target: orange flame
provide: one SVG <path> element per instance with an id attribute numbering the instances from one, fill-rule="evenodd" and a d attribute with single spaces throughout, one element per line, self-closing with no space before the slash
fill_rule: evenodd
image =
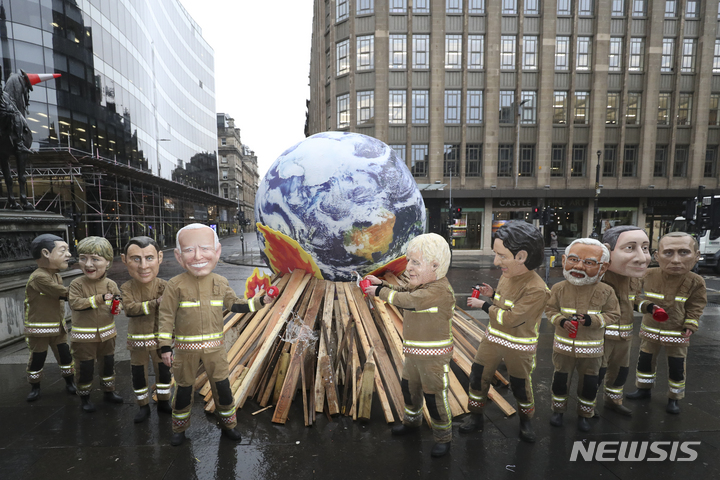
<path id="1" fill-rule="evenodd" d="M 270 263 L 270 268 L 276 273 L 291 273 L 296 269 L 301 269 L 313 275 L 319 279 L 323 279 L 321 271 L 310 255 L 293 239 L 282 233 L 264 225 L 257 223 L 256 225 L 259 231 L 264 235 L 266 248 L 264 252 Z"/>
<path id="2" fill-rule="evenodd" d="M 407 260 L 405 255 L 403 255 L 378 268 L 368 274 L 380 277 L 387 272 L 392 272 L 395 276 L 399 277 L 406 269 L 407 264 Z"/>
<path id="3" fill-rule="evenodd" d="M 253 298 L 259 291 L 264 290 L 266 293 L 271 284 L 271 277 L 262 273 L 255 267 L 251 276 L 246 280 L 245 287 L 245 298 L 248 299 Z"/>

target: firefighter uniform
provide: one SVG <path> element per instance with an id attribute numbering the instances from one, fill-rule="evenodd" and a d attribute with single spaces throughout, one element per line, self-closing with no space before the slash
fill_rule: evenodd
<path id="1" fill-rule="evenodd" d="M 262 297 L 255 297 L 249 301 L 237 297 L 225 277 L 212 273 L 199 278 L 185 272 L 170 280 L 166 285 L 159 311 L 159 344 L 163 353 L 172 351 L 173 333 L 175 337 L 175 352 L 172 369 L 177 386 L 173 398 L 173 433 L 183 432 L 189 428 L 195 381 L 198 367 L 202 360 L 210 382 L 213 396 L 223 429 L 233 429 L 237 424 L 234 400 L 228 378 L 229 370 L 226 351 L 224 347 L 223 320 L 223 309 L 239 312 L 254 312 L 262 306 Z"/>
<path id="2" fill-rule="evenodd" d="M 167 282 L 159 277 L 148 283 L 141 283 L 133 278 L 121 286 L 124 312 L 129 319 L 128 325 L 127 348 L 131 353 L 131 370 L 133 387 L 139 406 L 149 405 L 148 365 L 152 362 L 157 376 L 156 383 L 158 401 L 166 401 L 170 400 L 171 376 L 170 368 L 164 364 L 160 355 L 158 340 L 158 315 L 159 309 L 156 299 L 162 296 Z"/>
<path id="3" fill-rule="evenodd" d="M 656 268 L 651 268 L 644 279 L 644 292 L 639 307 L 640 311 L 647 311 L 647 304 L 652 303 L 664 309 L 670 318 L 664 322 L 657 322 L 649 312 L 644 314 L 639 334 L 641 339 L 636 375 L 636 388 L 641 389 L 651 389 L 655 383 L 656 375 L 657 355 L 664 345 L 668 361 L 668 369 L 669 399 L 679 400 L 684 398 L 686 378 L 686 361 L 689 339 L 682 334 L 686 328 L 695 333 L 699 327 L 699 319 L 707 303 L 705 280 L 693 272 L 682 275 L 669 275 Z"/>
<path id="4" fill-rule="evenodd" d="M 65 323 L 65 309 L 64 302 L 68 294 L 68 289 L 63 285 L 62 276 L 58 273 L 51 274 L 47 269 L 40 267 L 31 274 L 26 285 L 24 305 L 24 332 L 30 353 L 27 368 L 27 379 L 30 384 L 37 384 L 41 381 L 48 348 L 52 350 L 59 365 L 62 377 L 72 379 L 73 375 L 73 361 L 67 341 L 67 327 Z"/>
<path id="5" fill-rule="evenodd" d="M 604 354 L 599 376 L 599 386 L 604 384 L 604 401 L 618 405 L 622 404 L 623 394 L 623 388 L 629 372 L 630 358 L 630 351 L 632 346 L 633 330 L 633 314 L 636 305 L 640 300 L 638 296 L 642 290 L 642 279 L 624 276 L 608 270 L 604 275 L 602 282 L 612 287 L 619 304 L 620 316 L 618 324 L 606 325 L 605 332 Z"/>
<path id="6" fill-rule="evenodd" d="M 513 393 L 518 404 L 519 417 L 522 421 L 533 419 L 535 407 L 532 386 L 532 373 L 535 367 L 539 327 L 543 310 L 550 295 L 550 291 L 543 280 L 533 269 L 520 275 L 509 277 L 501 276 L 496 290 L 493 296 L 493 305 L 485 304 L 489 318 L 485 340 L 480 343 L 473 363 L 470 377 L 468 409 L 472 413 L 482 414 L 485 406 L 490 385 L 499 364 L 504 359 L 507 368 Z"/>
<path id="7" fill-rule="evenodd" d="M 414 287 L 404 286 L 394 286 L 384 281 L 375 294 L 386 302 L 404 310 L 403 325 L 403 349 L 404 359 L 401 385 L 405 404 L 403 424 L 412 427 L 421 426 L 423 401 L 427 404 L 430 415 L 434 439 L 436 443 L 449 443 L 452 438 L 452 416 L 448 399 L 449 377 L 449 365 L 453 353 L 452 319 L 455 307 L 455 294 L 447 278 L 443 278 Z"/>
<path id="8" fill-rule="evenodd" d="M 77 373 L 77 392 L 81 397 L 90 395 L 93 379 L 95 361 L 98 361 L 102 387 L 104 392 L 113 392 L 115 388 L 114 354 L 117 332 L 115 324 L 115 316 L 111 314 L 112 300 L 104 300 L 104 295 L 108 293 L 115 295 L 120 295 L 120 291 L 115 282 L 104 276 L 100 279 L 93 280 L 83 276 L 75 279 L 70 283 L 68 299 L 72 312 L 72 327 L 71 331 L 72 347 L 72 353 Z"/>
<path id="9" fill-rule="evenodd" d="M 551 390 L 553 412 L 562 413 L 566 411 L 570 385 L 573 371 L 578 371 L 577 404 L 577 415 L 588 419 L 593 416 L 598 385 L 598 376 L 603 358 L 605 328 L 610 325 L 617 325 L 620 317 L 620 307 L 612 287 L 604 283 L 576 286 L 566 280 L 552 286 L 550 298 L 545 309 L 546 316 L 555 327 L 553 347 L 553 357 L 554 372 Z M 569 332 L 563 327 L 564 321 L 569 321 L 573 315 L 579 317 L 576 338 L 569 338 Z"/>

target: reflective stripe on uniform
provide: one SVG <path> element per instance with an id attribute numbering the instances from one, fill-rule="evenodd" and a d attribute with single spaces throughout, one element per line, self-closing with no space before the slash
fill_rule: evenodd
<path id="1" fill-rule="evenodd" d="M 223 339 L 223 332 L 218 333 L 206 334 L 186 336 L 176 335 L 176 341 L 181 342 L 200 342 L 212 340 Z"/>
<path id="2" fill-rule="evenodd" d="M 525 344 L 536 344 L 538 341 L 538 337 L 516 337 L 488 326 L 488 333 L 497 336 L 514 343 Z"/>
<path id="3" fill-rule="evenodd" d="M 451 346 L 453 345 L 453 339 L 449 337 L 449 339 L 437 341 L 422 341 L 404 340 L 403 343 L 404 346 L 412 347 L 425 348 L 437 348 Z"/>
<path id="4" fill-rule="evenodd" d="M 148 305 L 149 303 L 149 301 L 144 301 L 146 302 L 142 302 L 142 308 L 145 315 L 149 315 L 150 314 Z"/>
<path id="5" fill-rule="evenodd" d="M 179 308 L 183 308 L 200 307 L 200 301 L 190 302 L 192 301 L 183 301 L 179 303 Z"/>
<path id="6" fill-rule="evenodd" d="M 96 309 L 98 308 L 97 305 L 95 298 L 95 296 L 91 296 L 90 298 L 89 296 L 89 301 L 92 309 Z"/>
<path id="7" fill-rule="evenodd" d="M 657 299 L 664 300 L 665 296 L 662 294 L 651 292 L 647 292 L 644 294 L 648 297 Z"/>

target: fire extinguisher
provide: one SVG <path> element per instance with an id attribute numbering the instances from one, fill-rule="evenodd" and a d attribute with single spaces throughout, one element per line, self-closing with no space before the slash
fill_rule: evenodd
<path id="1" fill-rule="evenodd" d="M 114 315 L 118 315 L 120 312 L 121 295 L 114 295 L 112 302 L 111 309 L 111 314 Z"/>

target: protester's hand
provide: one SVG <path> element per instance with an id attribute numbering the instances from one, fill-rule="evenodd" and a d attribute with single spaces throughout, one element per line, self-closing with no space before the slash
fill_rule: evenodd
<path id="1" fill-rule="evenodd" d="M 577 327 L 572 323 L 571 319 L 566 319 L 568 320 L 564 322 L 563 327 L 569 334 L 575 334 L 577 331 Z M 577 324 L 580 325 L 580 323 Z"/>
<path id="2" fill-rule="evenodd" d="M 467 306 L 473 308 L 482 308 L 483 306 L 486 302 L 483 300 L 476 298 L 469 297 L 467 300 Z"/>
<path id="3" fill-rule="evenodd" d="M 365 294 L 371 297 L 374 297 L 376 293 L 376 291 L 378 287 L 374 285 L 369 285 L 371 286 L 367 286 L 364 291 Z"/>
<path id="4" fill-rule="evenodd" d="M 103 295 L 104 300 L 112 300 L 114 296 L 112 293 L 107 293 Z"/>
<path id="5" fill-rule="evenodd" d="M 373 275 L 368 275 L 364 277 L 365 280 L 369 280 L 373 285 L 378 285 L 382 284 L 382 281 Z M 366 292 L 364 293 L 367 293 L 367 289 Z"/>
<path id="6" fill-rule="evenodd" d="M 171 367 L 172 365 L 173 360 L 173 356 L 172 352 L 166 352 L 161 354 L 162 360 L 164 364 L 168 367 Z"/>
<path id="7" fill-rule="evenodd" d="M 493 294 L 493 290 L 491 286 L 490 286 L 486 283 L 481 284 L 483 285 L 476 285 L 475 288 L 479 291 L 481 295 L 488 297 L 489 297 Z"/>
<path id="8" fill-rule="evenodd" d="M 156 299 L 156 304 L 159 305 L 160 305 L 162 298 L 162 296 L 160 296 L 160 297 Z"/>
<path id="9" fill-rule="evenodd" d="M 689 329 L 685 329 L 683 333 L 683 336 L 687 338 L 688 337 L 690 337 L 693 333 L 693 331 Z"/>
<path id="10" fill-rule="evenodd" d="M 264 305 L 268 305 L 272 304 L 275 300 L 275 297 L 272 297 L 268 295 L 264 295 L 263 299 L 263 303 Z"/>

